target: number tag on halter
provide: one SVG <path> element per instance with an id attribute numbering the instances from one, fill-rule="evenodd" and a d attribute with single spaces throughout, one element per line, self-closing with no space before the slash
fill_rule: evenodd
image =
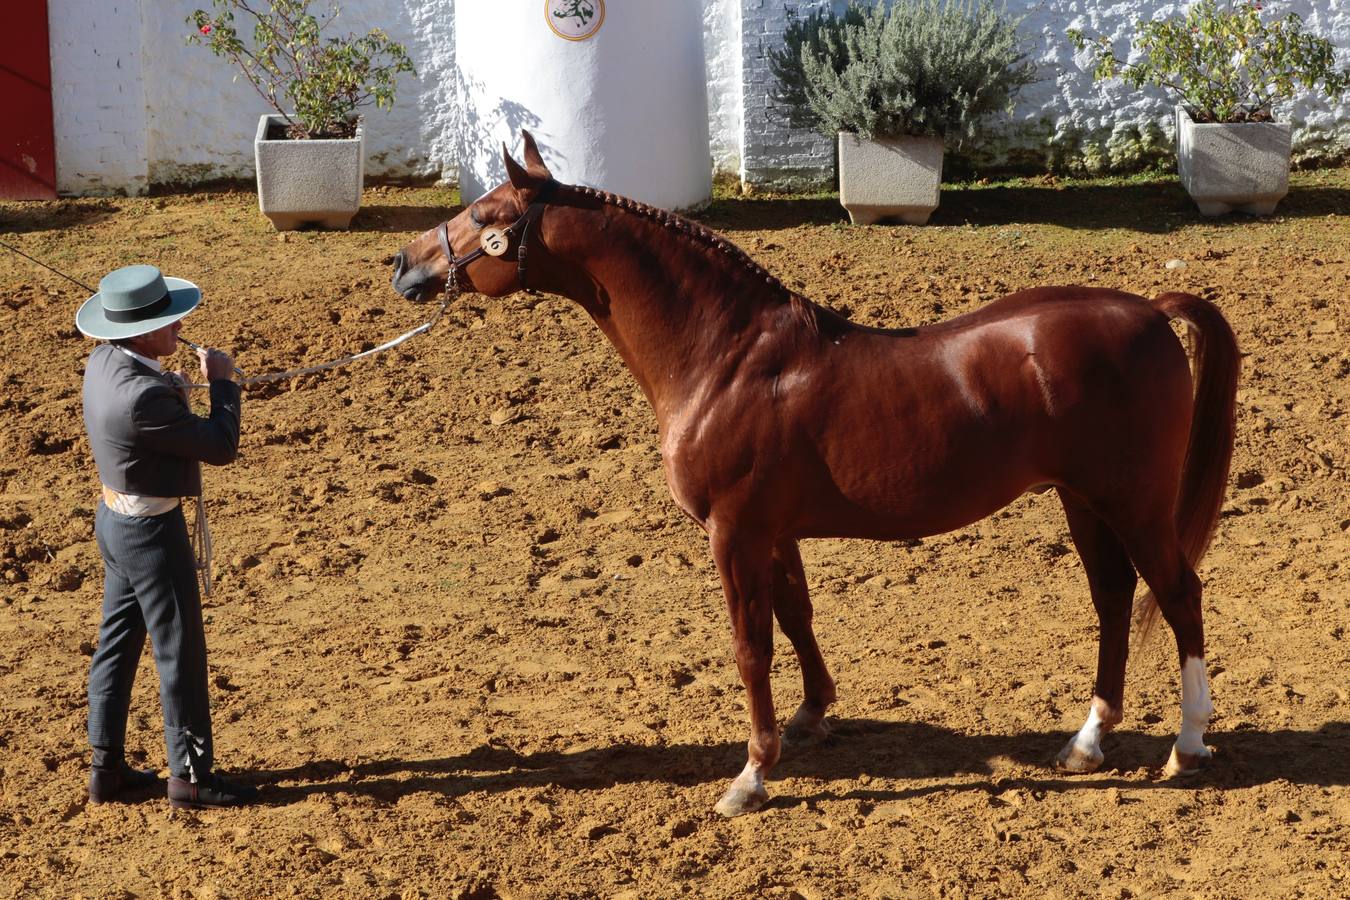
<path id="1" fill-rule="evenodd" d="M 508 250 L 509 239 L 504 229 L 491 227 L 482 231 L 480 238 L 481 247 L 486 254 L 496 257 L 502 256 Z"/>

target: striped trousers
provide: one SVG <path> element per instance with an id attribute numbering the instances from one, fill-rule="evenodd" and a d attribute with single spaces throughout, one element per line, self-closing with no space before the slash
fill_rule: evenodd
<path id="1" fill-rule="evenodd" d="M 124 747 L 132 687 L 143 646 L 148 632 L 159 676 L 166 749 L 171 773 L 192 780 L 212 770 L 213 760 L 206 649 L 200 599 L 191 546 L 181 506 L 159 516 L 126 516 L 109 509 L 100 501 L 96 514 L 95 533 L 105 571 L 104 596 L 98 646 L 92 658 L 88 690 L 89 709 L 88 736 L 94 751 L 94 765 L 117 763 Z"/>

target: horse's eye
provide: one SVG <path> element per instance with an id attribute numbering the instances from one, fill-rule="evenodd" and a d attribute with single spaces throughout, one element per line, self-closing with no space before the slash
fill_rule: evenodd
<path id="1" fill-rule="evenodd" d="M 471 207 L 469 211 L 471 220 L 476 228 L 480 230 L 484 227 L 485 223 L 480 219 L 475 208 Z"/>

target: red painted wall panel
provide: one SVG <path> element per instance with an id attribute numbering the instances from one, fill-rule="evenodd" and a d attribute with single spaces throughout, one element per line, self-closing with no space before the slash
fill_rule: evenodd
<path id="1" fill-rule="evenodd" d="M 50 199 L 55 197 L 55 146 L 54 142 L 47 0 L 5 0 L 4 26 L 0 31 L 0 199 Z"/>

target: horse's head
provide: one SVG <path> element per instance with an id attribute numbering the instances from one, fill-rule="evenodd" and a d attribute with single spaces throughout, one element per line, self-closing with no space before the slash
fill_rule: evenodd
<path id="1" fill-rule="evenodd" d="M 490 296 L 502 296 L 521 288 L 523 265 L 521 250 L 533 221 L 555 184 L 529 131 L 523 131 L 525 166 L 518 164 L 503 145 L 503 155 L 509 179 L 467 205 L 458 216 L 414 239 L 394 257 L 393 289 L 409 300 L 427 301 L 445 289 L 448 277 L 456 277 L 458 286 Z"/>

